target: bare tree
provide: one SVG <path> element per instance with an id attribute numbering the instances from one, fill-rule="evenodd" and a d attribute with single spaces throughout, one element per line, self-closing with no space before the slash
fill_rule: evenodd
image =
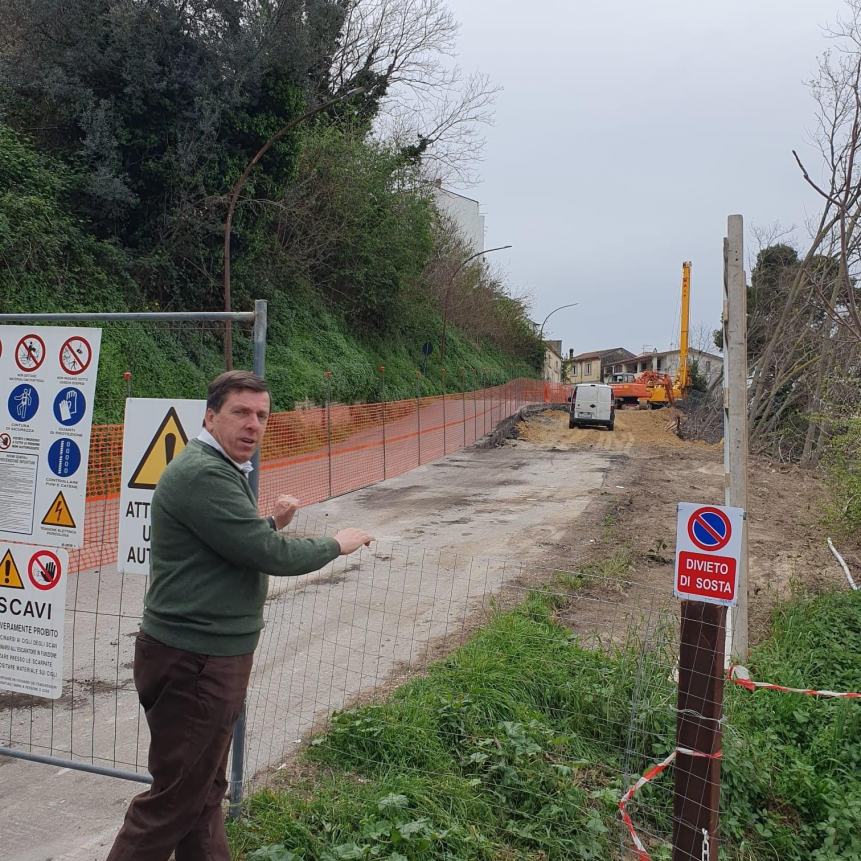
<path id="1" fill-rule="evenodd" d="M 822 158 L 821 179 L 815 178 L 796 152 L 793 154 L 805 180 L 821 197 L 823 205 L 819 228 L 814 234 L 808 259 L 816 255 L 826 255 L 838 261 L 838 283 L 836 291 L 830 285 L 814 284 L 820 301 L 836 325 L 847 328 L 856 339 L 861 340 L 861 314 L 857 289 L 861 265 L 861 112 L 861 0 L 847 0 L 847 12 L 829 32 L 834 46 L 820 58 L 817 74 L 809 85 L 817 106 L 814 140 Z"/>
<path id="2" fill-rule="evenodd" d="M 454 18 L 440 0 L 348 0 L 341 38 L 341 47 L 333 62 L 332 81 L 335 91 L 354 86 L 357 78 L 370 71 L 382 77 L 389 87 L 402 84 L 415 91 L 429 91 L 453 86 L 457 80 L 456 74 L 440 63 L 440 56 L 452 55 L 458 26 Z"/>
<path id="3" fill-rule="evenodd" d="M 406 99 L 393 100 L 381 113 L 376 130 L 379 137 L 393 144 L 422 164 L 424 178 L 428 181 L 455 182 L 461 186 L 474 184 L 476 177 L 475 169 L 481 159 L 485 143 L 481 128 L 493 124 L 493 106 L 499 87 L 493 85 L 487 76 L 477 73 L 464 80 L 460 88 L 452 91 L 439 91 L 433 98 L 410 101 Z"/>
<path id="4" fill-rule="evenodd" d="M 348 0 L 339 50 L 333 61 L 331 87 L 335 91 L 372 82 L 382 102 L 375 129 L 380 138 L 399 147 L 406 157 L 422 164 L 427 179 L 458 180 L 462 185 L 474 181 L 474 169 L 485 143 L 479 128 L 492 122 L 492 104 L 499 89 L 480 73 L 466 76 L 451 62 L 458 26 L 443 0 Z"/>

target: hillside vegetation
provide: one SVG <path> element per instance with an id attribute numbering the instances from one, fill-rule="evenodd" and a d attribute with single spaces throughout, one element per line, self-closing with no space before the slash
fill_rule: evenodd
<path id="1" fill-rule="evenodd" d="M 380 64 L 398 33 L 379 29 L 347 53 L 343 43 L 348 9 L 362 5 L 320 0 L 262 6 L 244 1 L 218 5 L 171 2 L 12 0 L 0 12 L 0 305 L 5 312 L 220 310 L 224 309 L 224 227 L 230 193 L 239 193 L 230 237 L 231 307 L 251 311 L 254 298 L 269 301 L 267 370 L 279 409 L 301 400 L 403 398 L 536 374 L 543 356 L 522 300 L 512 298 L 478 258 L 462 267 L 471 250 L 431 204 L 428 162 L 440 140 L 420 135 L 383 139 L 372 131 L 406 67 Z M 200 396 L 207 379 L 223 367 L 222 329 L 212 326 L 126 324 L 105 326 L 96 420 L 119 421 L 125 394 Z M 401 45 L 407 57 L 429 63 L 453 36 L 453 22 L 446 16 L 427 20 L 439 38 Z M 233 356 L 236 366 L 250 365 L 249 332 L 237 328 Z M 242 182 L 243 173 L 267 142 L 270 146 Z M 439 359 L 446 316 L 445 367 Z M 458 120 L 470 121 L 468 106 Z"/>

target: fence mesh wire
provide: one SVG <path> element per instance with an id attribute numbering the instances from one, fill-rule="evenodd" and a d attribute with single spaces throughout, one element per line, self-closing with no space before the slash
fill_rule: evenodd
<path id="1" fill-rule="evenodd" d="M 123 425 L 95 425 L 92 431 L 84 547 L 70 551 L 70 579 L 67 600 L 63 698 L 53 701 L 0 691 L 0 746 L 110 767 L 144 771 L 147 747 L 131 674 L 134 637 L 140 621 L 147 578 L 118 576 L 116 572 Z M 276 496 L 287 491 L 309 504 L 392 477 L 474 442 L 526 403 L 565 398 L 566 388 L 524 379 L 481 391 L 364 405 L 326 404 L 320 407 L 273 414 L 261 454 L 260 508 L 269 511 Z M 198 397 L 219 369 L 218 326 L 111 323 L 112 340 L 128 348 L 119 367 L 132 373 L 129 381 L 118 371 L 113 383 L 134 397 L 153 396 L 164 386 L 152 364 L 151 348 L 181 344 L 201 365 L 194 370 L 198 383 L 187 383 L 177 396 Z M 251 353 L 247 329 L 235 326 L 236 354 Z"/>
<path id="2" fill-rule="evenodd" d="M 564 402 L 570 387 L 530 380 L 516 380 L 500 386 L 455 394 L 367 404 L 333 404 L 272 414 L 261 451 L 260 508 L 268 511 L 277 495 L 287 492 L 310 504 L 391 478 L 471 444 L 494 429 L 505 418 L 529 403 Z M 123 425 L 95 425 L 91 439 L 84 546 L 70 552 L 70 569 L 77 572 L 116 563 Z M 136 397 L 148 397 L 155 386 L 149 376 L 150 391 L 138 382 L 133 369 L 130 390 Z M 200 398 L 207 384 L 203 382 L 195 389 L 177 396 Z"/>
<path id="3" fill-rule="evenodd" d="M 665 587 L 583 569 L 565 570 L 524 565 L 522 561 L 474 557 L 398 543 L 380 542 L 305 578 L 271 578 L 263 631 L 248 692 L 245 773 L 246 791 L 275 784 L 309 738 L 319 756 L 343 747 L 367 707 L 383 707 L 395 686 L 425 678 L 437 661 L 463 648 L 486 628 L 538 593 L 580 651 L 565 691 L 553 693 L 543 707 L 553 733 L 565 732 L 566 745 L 538 737 L 548 729 L 514 720 L 492 728 L 496 745 L 537 746 L 558 771 L 583 769 L 584 785 L 605 787 L 604 801 L 615 798 L 650 765 L 673 751 L 675 719 L 674 655 L 678 653 L 676 608 Z M 63 698 L 52 702 L 18 694 L 0 694 L 0 743 L 6 747 L 145 774 L 148 738 L 130 671 L 147 579 L 115 574 L 122 425 L 95 426 L 92 434 L 85 546 L 72 552 L 67 611 Z M 287 491 L 308 505 L 396 476 L 476 442 L 528 403 L 565 402 L 569 389 L 524 379 L 488 389 L 365 405 L 326 404 L 272 415 L 261 455 L 260 508 L 269 511 L 276 496 Z M 663 846 L 672 827 L 672 777 L 644 786 L 627 806 L 646 845 Z M 552 786 L 540 784 L 527 803 L 500 789 L 497 801 L 517 830 L 523 811 L 554 807 Z M 367 739 L 353 753 L 355 768 L 373 770 L 389 764 L 391 752 Z M 301 512 L 289 529 L 292 535 L 321 535 L 327 531 L 327 522 Z M 455 719 L 447 744 L 481 760 L 487 751 L 466 749 L 481 740 L 466 737 Z M 553 651 L 559 635 L 539 625 L 528 635 L 532 646 Z M 149 395 L 132 364 L 132 396 Z M 631 843 L 620 822 L 612 841 L 622 849 Z M 427 774 L 428 765 L 406 759 L 400 766 Z M 581 812 L 587 816 L 596 802 L 584 799 Z M 203 330 L 196 335 L 204 344 L 213 334 Z M 452 690 L 453 701 L 461 702 L 465 693 Z M 488 778 L 477 765 L 475 780 Z"/>
<path id="4" fill-rule="evenodd" d="M 678 651 L 678 606 L 663 586 L 582 568 L 573 570 L 537 566 L 510 560 L 472 557 L 404 544 L 377 542 L 354 558 L 337 560 L 324 571 L 300 580 L 272 580 L 265 625 L 248 694 L 247 789 L 280 786 L 282 774 L 292 774 L 297 752 L 324 762 L 345 763 L 362 781 L 384 773 L 423 779 L 441 779 L 429 750 L 446 750 L 478 785 L 495 784 L 489 797 L 514 829 L 527 828 L 526 819 L 569 817 L 574 808 L 555 794 L 573 786 L 585 791 L 574 803 L 578 814 L 597 823 L 600 806 L 612 805 L 611 834 L 603 837 L 620 852 L 632 846 L 614 807 L 625 787 L 674 748 L 676 712 L 675 662 Z M 648 845 L 664 846 L 671 831 L 673 780 L 670 776 L 646 789 L 628 807 Z M 507 704 L 503 678 L 533 653 L 544 653 L 553 677 L 526 680 L 534 688 Z M 473 714 L 470 698 L 476 680 L 466 668 L 480 661 L 483 690 L 497 717 Z M 531 601 L 549 609 L 549 624 L 530 623 Z M 296 526 L 297 534 L 320 534 L 325 524 L 306 519 Z M 557 783 L 533 779 L 544 768 L 566 778 Z M 482 651 L 499 636 L 500 651 Z"/>

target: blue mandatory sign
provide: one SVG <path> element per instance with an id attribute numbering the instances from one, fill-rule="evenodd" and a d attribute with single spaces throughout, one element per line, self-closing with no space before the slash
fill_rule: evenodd
<path id="1" fill-rule="evenodd" d="M 39 398 L 37 390 L 30 384 L 22 384 L 15 387 L 10 394 L 8 400 L 8 410 L 13 420 L 20 422 L 25 422 L 30 420 L 37 412 L 39 405 Z"/>
<path id="2" fill-rule="evenodd" d="M 61 390 L 54 399 L 53 410 L 56 421 L 65 426 L 72 426 L 78 423 L 84 416 L 86 409 L 86 401 L 84 395 L 78 388 L 69 387 Z"/>
<path id="3" fill-rule="evenodd" d="M 60 438 L 53 443 L 48 452 L 48 464 L 53 473 L 61 477 L 71 476 L 77 471 L 81 463 L 81 452 L 79 447 L 72 439 Z"/>

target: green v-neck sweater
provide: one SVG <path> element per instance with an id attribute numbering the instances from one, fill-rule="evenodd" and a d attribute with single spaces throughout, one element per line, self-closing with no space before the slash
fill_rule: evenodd
<path id="1" fill-rule="evenodd" d="M 246 477 L 217 450 L 195 439 L 167 466 L 156 487 L 151 506 L 151 581 L 146 596 L 141 630 L 169 646 L 208 655 L 231 656 L 254 652 L 263 626 L 263 608 L 267 593 L 268 575 L 293 576 L 317 570 L 340 554 L 339 544 L 332 538 L 299 539 L 286 537 L 274 530 L 260 514 Z"/>

